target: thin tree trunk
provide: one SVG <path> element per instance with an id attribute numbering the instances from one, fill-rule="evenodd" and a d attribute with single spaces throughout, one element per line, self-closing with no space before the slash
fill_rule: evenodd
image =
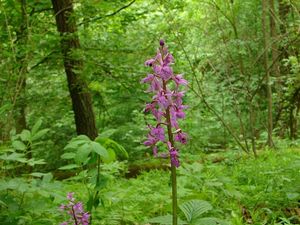
<path id="1" fill-rule="evenodd" d="M 274 84 L 276 88 L 275 89 L 278 96 L 277 100 L 275 104 L 275 110 L 276 112 L 280 112 L 283 106 L 281 100 L 283 96 L 282 87 L 282 80 L 280 74 L 279 52 L 278 44 L 278 37 L 276 24 L 277 14 L 274 5 L 274 0 L 269 0 L 269 4 L 270 8 L 269 7 L 270 17 L 270 31 L 271 49 L 271 53 L 272 61 L 270 70 L 272 75 L 276 78 L 277 82 Z"/>
<path id="2" fill-rule="evenodd" d="M 53 9 L 55 14 L 57 28 L 61 36 L 61 49 L 63 56 L 64 65 L 67 78 L 70 95 L 71 95 L 73 111 L 74 111 L 75 121 L 77 134 L 82 134 L 86 135 L 92 139 L 97 138 L 97 131 L 95 122 L 95 118 L 92 106 L 92 100 L 86 82 L 83 80 L 78 71 L 81 71 L 83 63 L 81 59 L 76 58 L 71 55 L 73 50 L 79 49 L 80 45 L 79 38 L 77 34 L 77 29 L 75 21 L 73 16 L 73 5 L 72 0 L 52 0 Z"/>
<path id="3" fill-rule="evenodd" d="M 287 2 L 283 0 L 279 0 L 279 13 L 280 23 L 279 27 L 281 36 L 285 36 L 287 32 L 287 17 L 290 11 L 290 6 Z M 285 76 L 289 76 L 290 66 L 288 65 L 284 65 L 283 61 L 284 59 L 288 59 L 289 56 L 288 49 L 289 46 L 287 44 L 283 45 L 283 43 L 280 47 L 281 54 L 279 55 L 280 69 L 281 73 Z M 293 112 L 293 106 L 288 106 L 289 110 L 285 110 L 281 113 L 283 114 L 285 113 L 289 115 L 285 120 L 283 124 L 286 125 L 281 128 L 281 133 L 284 133 L 284 131 L 288 126 L 290 131 L 289 133 L 291 138 L 289 139 L 293 139 L 294 135 L 294 123 L 290 121 L 293 121 L 293 115 L 292 110 Z M 280 97 L 282 98 L 282 102 L 286 101 L 284 94 Z M 281 81 L 281 86 L 286 86 L 285 82 Z M 280 119 L 280 115 L 279 114 L 279 118 L 278 121 Z"/>
<path id="4" fill-rule="evenodd" d="M 252 150 L 255 157 L 256 159 L 257 157 L 256 145 L 255 130 L 255 114 L 253 109 L 254 107 L 253 108 L 253 103 L 250 99 L 249 101 L 249 121 L 251 133 L 251 138 Z"/>
<path id="5" fill-rule="evenodd" d="M 25 94 L 26 88 L 27 64 L 28 66 L 27 57 L 27 52 L 24 52 L 23 48 L 19 48 L 19 51 L 16 56 L 16 59 L 18 63 L 18 67 L 17 70 L 19 74 L 19 80 L 18 78 L 19 84 L 19 95 L 16 100 L 15 112 L 16 132 L 19 133 L 23 130 L 27 128 L 26 119 L 26 115 L 25 111 L 26 107 L 26 98 Z M 28 18 L 26 10 L 27 4 L 26 0 L 20 0 L 21 6 L 21 24 L 19 29 L 17 32 L 17 41 L 19 45 L 24 45 L 25 47 L 28 42 Z"/>
<path id="6" fill-rule="evenodd" d="M 274 0 L 269 0 L 270 8 L 270 33 L 271 41 L 271 46 L 272 52 L 271 50 L 272 56 L 272 66 L 271 70 L 273 75 L 279 80 L 280 80 L 280 70 L 278 60 L 278 55 L 277 38 L 278 38 L 276 24 L 276 13 L 274 5 Z"/>
<path id="7" fill-rule="evenodd" d="M 272 109 L 272 94 L 270 74 L 268 68 L 268 48 L 269 42 L 267 32 L 267 22 L 268 8 L 268 4 L 267 0 L 262 0 L 262 28 L 264 40 L 264 66 L 266 75 L 267 91 L 268 111 L 267 123 L 268 125 L 268 138 L 267 143 L 269 147 L 273 147 L 272 132 L 273 128 Z"/>

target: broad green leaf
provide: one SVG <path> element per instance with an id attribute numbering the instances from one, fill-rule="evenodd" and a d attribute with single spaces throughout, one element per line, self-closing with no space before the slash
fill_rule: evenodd
<path id="1" fill-rule="evenodd" d="M 31 139 L 31 134 L 29 130 L 23 130 L 20 135 L 22 141 L 30 141 Z"/>
<path id="2" fill-rule="evenodd" d="M 103 137 L 99 137 L 95 139 L 95 143 L 96 142 L 100 143 L 103 147 L 107 149 L 110 148 L 114 151 L 115 155 L 119 157 L 121 159 L 128 159 L 128 154 L 124 147 L 113 140 L 109 138 Z"/>
<path id="3" fill-rule="evenodd" d="M 68 152 L 66 153 L 65 153 L 62 155 L 61 156 L 62 159 L 73 159 L 74 158 L 76 154 L 72 152 Z"/>
<path id="4" fill-rule="evenodd" d="M 33 126 L 31 130 L 33 136 L 34 135 L 35 135 L 39 129 L 42 123 L 42 121 L 40 117 Z"/>
<path id="5" fill-rule="evenodd" d="M 4 154 L 0 156 L 0 160 L 1 159 L 8 161 L 12 161 L 27 162 L 27 159 L 25 158 L 25 154 L 21 153 L 17 153 L 15 152 L 9 155 L 5 154 Z"/>
<path id="6" fill-rule="evenodd" d="M 32 141 L 33 141 L 37 140 L 45 135 L 49 130 L 50 129 L 44 129 L 37 132 L 37 133 L 32 135 L 31 140 Z"/>
<path id="7" fill-rule="evenodd" d="M 91 141 L 73 139 L 64 147 L 65 150 L 70 149 L 76 149 L 81 145 L 86 144 L 84 143 L 88 143 Z"/>
<path id="8" fill-rule="evenodd" d="M 105 145 L 108 140 L 111 140 L 109 138 L 105 137 L 97 137 L 95 140 L 95 142 L 97 142 L 102 145 Z"/>
<path id="9" fill-rule="evenodd" d="M 103 161 L 106 163 L 109 163 L 116 160 L 116 155 L 113 149 L 109 148 L 108 147 L 107 152 L 109 157 L 106 159 L 103 157 Z"/>
<path id="10" fill-rule="evenodd" d="M 34 172 L 30 174 L 31 176 L 40 178 L 44 176 L 46 173 Z"/>
<path id="11" fill-rule="evenodd" d="M 89 137 L 85 135 L 80 135 L 75 138 L 76 140 L 80 140 L 91 141 Z"/>
<path id="12" fill-rule="evenodd" d="M 36 160 L 33 158 L 31 159 L 29 159 L 27 163 L 29 163 L 27 164 L 31 166 L 38 165 L 46 164 L 47 163 L 43 160 L 45 159 L 40 159 Z"/>
<path id="13" fill-rule="evenodd" d="M 28 184 L 24 182 L 23 184 L 18 186 L 17 189 L 17 191 L 22 192 L 20 193 L 24 193 L 27 192 L 30 188 Z"/>
<path id="14" fill-rule="evenodd" d="M 53 178 L 53 177 L 52 173 L 46 173 L 45 175 L 44 173 L 43 180 L 42 178 L 43 183 L 49 183 Z"/>
<path id="15" fill-rule="evenodd" d="M 79 165 L 75 164 L 68 164 L 70 165 L 63 166 L 58 169 L 63 170 L 69 170 L 74 169 L 79 167 Z"/>
<path id="16" fill-rule="evenodd" d="M 27 147 L 26 146 L 24 143 L 18 140 L 16 140 L 12 142 L 12 146 L 17 150 L 21 150 L 22 151 L 26 150 Z"/>
<path id="17" fill-rule="evenodd" d="M 86 162 L 91 151 L 89 144 L 85 144 L 81 146 L 78 149 L 74 158 L 75 162 L 79 164 L 84 163 Z"/>
<path id="18" fill-rule="evenodd" d="M 6 183 L 6 189 L 10 189 L 17 190 L 20 186 L 27 185 L 27 183 L 21 178 L 14 178 L 10 180 Z"/>
<path id="19" fill-rule="evenodd" d="M 109 160 L 109 155 L 106 149 L 100 144 L 96 142 L 91 142 L 90 144 L 93 151 L 104 158 L 104 160 Z"/>
<path id="20" fill-rule="evenodd" d="M 110 128 L 112 129 L 107 129 L 102 131 L 100 135 L 101 136 L 96 139 L 101 138 L 108 138 L 114 134 L 117 130 L 117 129 Z"/>
<path id="21" fill-rule="evenodd" d="M 190 201 L 189 201 L 180 205 L 179 208 L 181 209 L 185 216 L 188 222 L 192 222 L 197 219 L 201 217 L 201 215 L 208 211 L 210 211 L 212 208 L 211 204 L 206 201 L 200 200 L 192 200 Z"/>
<path id="22" fill-rule="evenodd" d="M 118 156 L 122 159 L 128 159 L 129 155 L 128 157 L 128 153 L 123 146 L 115 142 L 116 147 L 115 151 Z"/>

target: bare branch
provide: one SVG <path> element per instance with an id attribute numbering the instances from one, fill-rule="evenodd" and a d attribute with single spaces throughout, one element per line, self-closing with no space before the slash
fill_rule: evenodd
<path id="1" fill-rule="evenodd" d="M 131 6 L 136 0 L 131 1 L 129 4 L 123 6 L 114 12 L 111 13 L 103 16 L 95 17 L 91 19 L 84 21 L 78 24 L 78 26 L 86 24 L 92 22 L 96 22 L 94 21 L 100 20 L 104 18 L 113 16 L 125 9 Z"/>

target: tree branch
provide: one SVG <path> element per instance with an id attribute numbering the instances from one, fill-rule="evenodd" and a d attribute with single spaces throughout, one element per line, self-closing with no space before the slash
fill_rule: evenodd
<path id="1" fill-rule="evenodd" d="M 29 71 L 34 69 L 39 66 L 39 65 L 44 63 L 45 62 L 51 58 L 49 57 L 58 51 L 56 51 L 55 50 L 51 52 L 47 55 L 34 65 L 31 67 L 30 67 Z"/>
<path id="2" fill-rule="evenodd" d="M 111 13 L 106 15 L 93 18 L 82 22 L 77 25 L 79 26 L 92 22 L 96 22 L 94 21 L 100 20 L 107 17 L 113 16 L 125 9 L 131 6 L 136 0 L 134 0 L 132 1 L 126 5 L 123 6 L 114 12 Z"/>

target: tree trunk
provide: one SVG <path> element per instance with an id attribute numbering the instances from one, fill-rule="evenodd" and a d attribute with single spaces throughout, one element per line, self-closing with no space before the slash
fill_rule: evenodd
<path id="1" fill-rule="evenodd" d="M 272 59 L 272 74 L 280 81 L 280 72 L 278 60 L 278 48 L 277 41 L 278 43 L 277 37 L 278 39 L 276 24 L 275 19 L 277 18 L 275 9 L 274 4 L 274 0 L 269 0 L 270 8 L 270 35 L 271 39 Z M 280 82 L 278 83 L 280 84 Z"/>
<path id="2" fill-rule="evenodd" d="M 64 66 L 67 77 L 69 91 L 71 96 L 73 109 L 75 118 L 76 130 L 78 135 L 82 134 L 86 135 L 92 139 L 96 139 L 94 138 L 97 137 L 97 131 L 95 122 L 95 118 L 92 105 L 92 100 L 86 82 L 82 78 L 79 73 L 82 69 L 83 61 L 71 55 L 72 51 L 80 48 L 79 38 L 76 32 L 77 30 L 76 24 L 73 16 L 73 5 L 72 0 L 52 0 L 53 9 L 55 14 L 57 28 L 61 36 L 61 49 L 63 56 Z"/>
<path id="3" fill-rule="evenodd" d="M 267 32 L 267 28 L 266 24 L 267 24 L 268 4 L 267 0 L 262 0 L 262 28 L 264 40 L 264 66 L 266 75 L 267 91 L 268 111 L 267 123 L 268 125 L 268 138 L 267 143 L 269 147 L 273 147 L 272 132 L 273 128 L 272 109 L 272 92 L 271 85 L 270 80 L 271 82 L 270 75 L 268 65 L 268 54 L 269 42 Z"/>
<path id="4" fill-rule="evenodd" d="M 249 101 L 249 122 L 251 133 L 251 137 L 252 151 L 255 157 L 256 159 L 257 157 L 256 145 L 255 124 L 255 114 L 254 110 L 253 103 L 250 99 Z"/>
<path id="5" fill-rule="evenodd" d="M 20 45 L 24 45 L 25 47 L 20 47 L 18 51 L 16 56 L 17 64 L 17 71 L 19 75 L 18 83 L 16 92 L 15 101 L 15 113 L 16 132 L 19 133 L 23 130 L 27 128 L 26 119 L 26 115 L 25 111 L 27 103 L 26 102 L 26 95 L 25 97 L 26 85 L 27 70 L 28 62 L 28 54 L 27 50 L 22 50 L 25 49 L 28 42 L 28 19 L 26 10 L 27 4 L 26 0 L 20 0 L 21 8 L 21 24 L 19 30 L 15 33 L 17 33 L 17 43 Z"/>

